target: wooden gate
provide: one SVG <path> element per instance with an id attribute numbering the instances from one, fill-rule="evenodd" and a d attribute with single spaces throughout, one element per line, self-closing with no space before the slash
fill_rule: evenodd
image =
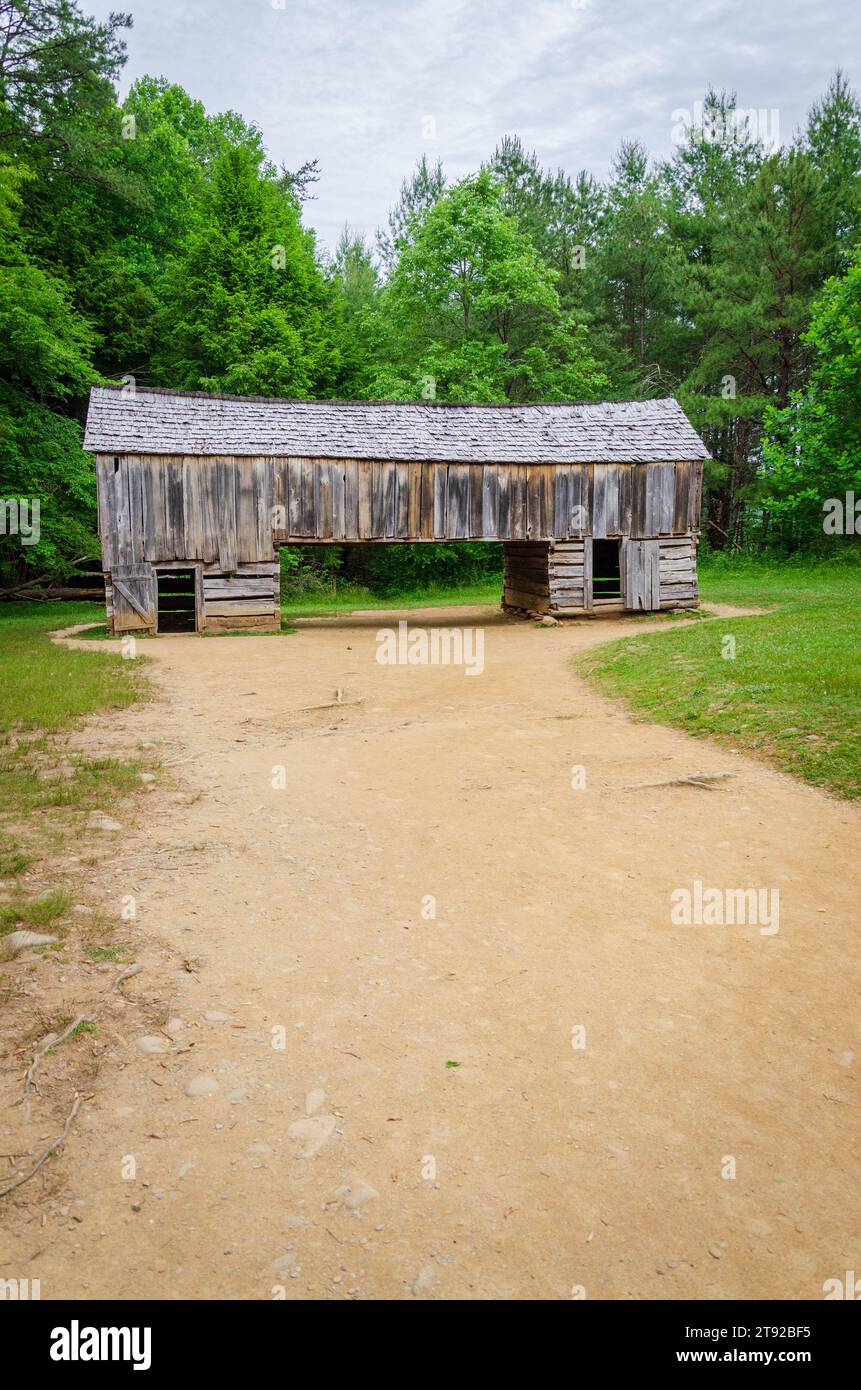
<path id="1" fill-rule="evenodd" d="M 155 576 L 151 568 L 142 569 L 114 571 L 111 577 L 112 587 L 113 628 L 115 632 L 146 629 L 155 632 L 157 624 L 157 589 Z"/>
<path id="2" fill-rule="evenodd" d="M 622 599 L 626 610 L 651 611 L 660 609 L 660 541 L 651 539 L 646 540 L 623 538 L 621 546 L 620 569 Z"/>

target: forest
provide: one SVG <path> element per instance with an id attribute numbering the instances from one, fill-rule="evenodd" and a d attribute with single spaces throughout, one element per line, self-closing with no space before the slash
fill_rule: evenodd
<path id="1" fill-rule="evenodd" d="M 0 0 L 0 499 L 40 499 L 41 538 L 25 546 L 6 524 L 0 534 L 0 586 L 7 596 L 28 585 L 66 579 L 98 555 L 93 469 L 81 446 L 88 390 L 101 382 L 294 397 L 534 402 L 678 397 L 713 454 L 704 491 L 703 544 L 711 550 L 767 554 L 843 554 L 856 523 L 851 499 L 842 525 L 824 523 L 861 484 L 861 105 L 847 75 L 837 71 L 789 143 L 773 149 L 740 117 L 732 92 L 705 92 L 700 123 L 690 126 L 670 157 L 655 160 L 634 135 L 622 141 L 606 182 L 582 172 L 546 168 L 512 131 L 470 176 L 451 182 L 441 164 L 424 157 L 404 176 L 398 200 L 373 240 L 344 228 L 335 250 L 320 249 L 302 214 L 322 171 L 312 149 L 295 171 L 272 163 L 261 131 L 233 110 L 214 114 L 166 76 L 143 77 L 117 98 L 132 17 L 120 14 L 98 23 L 70 0 Z M 468 580 L 499 563 L 493 546 L 376 547 L 352 556 L 336 548 L 285 549 L 281 563 L 294 577 L 357 576 L 382 593 L 402 585 Z"/>

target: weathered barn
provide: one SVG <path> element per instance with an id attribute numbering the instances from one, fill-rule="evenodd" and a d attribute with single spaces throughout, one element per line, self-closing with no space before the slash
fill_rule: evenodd
<path id="1" fill-rule="evenodd" d="M 303 401 L 128 388 L 95 388 L 91 394 L 84 447 L 95 455 L 109 628 L 116 633 L 278 626 L 280 543 L 358 543 L 485 540 L 504 542 L 504 606 L 574 616 L 606 608 L 645 610 L 696 606 L 696 559 L 704 446 L 675 399 L 623 403 L 524 405 Z"/>

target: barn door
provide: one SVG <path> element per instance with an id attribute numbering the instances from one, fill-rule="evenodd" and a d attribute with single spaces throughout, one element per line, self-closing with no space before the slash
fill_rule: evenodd
<path id="1" fill-rule="evenodd" d="M 156 627 L 157 601 L 156 581 L 153 572 L 148 569 L 114 571 L 111 576 L 113 595 L 113 624 L 115 632 L 146 629 L 154 631 Z"/>
<path id="2" fill-rule="evenodd" d="M 620 561 L 621 590 L 625 609 L 640 611 L 654 611 L 660 608 L 659 540 L 643 540 L 626 538 L 622 541 Z"/>

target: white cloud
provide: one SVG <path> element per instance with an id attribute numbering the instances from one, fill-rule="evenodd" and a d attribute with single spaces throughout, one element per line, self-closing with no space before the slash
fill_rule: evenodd
<path id="1" fill-rule="evenodd" d="M 639 137 L 656 156 L 669 153 L 672 109 L 693 107 L 709 85 L 737 90 L 741 106 L 779 108 L 781 136 L 788 139 L 839 64 L 861 83 L 861 9 L 833 0 L 694 0 L 592 0 L 583 7 L 566 0 L 286 0 L 283 10 L 266 0 L 128 0 L 135 18 L 124 85 L 142 73 L 164 74 L 214 110 L 233 108 L 259 124 L 273 159 L 290 167 L 317 156 L 324 174 L 305 216 L 329 246 L 345 221 L 370 234 L 384 219 L 402 180 L 425 149 L 456 178 L 477 167 L 503 134 L 518 132 L 547 164 L 604 175 L 621 139 Z M 118 0 L 81 0 L 83 10 L 105 16 Z M 437 123 L 435 140 L 422 133 L 428 115 Z"/>

